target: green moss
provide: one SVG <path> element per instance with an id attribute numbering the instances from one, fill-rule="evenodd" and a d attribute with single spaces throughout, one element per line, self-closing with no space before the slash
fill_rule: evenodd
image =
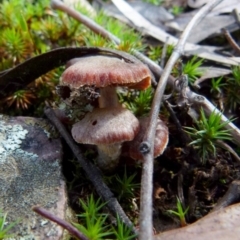
<path id="1" fill-rule="evenodd" d="M 79 46 L 88 46 L 111 47 L 130 52 L 133 48 L 138 50 L 144 48 L 140 35 L 130 28 L 116 20 L 105 15 L 101 12 L 96 15 L 94 20 L 111 32 L 122 39 L 120 46 L 115 46 L 112 42 L 101 37 L 85 27 L 84 25 L 73 19 L 63 12 L 51 10 L 48 0 L 44 0 L 40 2 L 25 0 L 5 0 L 0 5 L 0 53 L 2 57 L 0 60 L 0 72 L 13 67 L 32 57 L 58 47 Z M 0 105 L 1 111 L 6 111 L 15 115 L 20 113 L 28 115 L 31 108 L 31 115 L 41 115 L 43 107 L 45 101 L 53 102 L 59 99 L 55 93 L 55 88 L 61 75 L 63 68 L 58 68 L 36 80 L 36 82 L 31 84 L 24 90 L 20 90 L 5 98 Z M 90 15 L 87 10 L 78 5 L 76 8 L 86 15 Z"/>

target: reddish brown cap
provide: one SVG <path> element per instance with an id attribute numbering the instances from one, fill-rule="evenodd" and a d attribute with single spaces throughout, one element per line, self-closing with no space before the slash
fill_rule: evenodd
<path id="1" fill-rule="evenodd" d="M 124 143 L 123 148 L 123 154 L 126 156 L 130 157 L 135 160 L 143 160 L 143 155 L 139 152 L 139 148 L 140 144 L 143 140 L 144 135 L 149 123 L 149 117 L 144 117 L 139 120 L 140 124 L 140 129 L 138 133 L 134 139 L 132 141 Z M 168 143 L 168 128 L 162 120 L 158 119 L 157 122 L 156 132 L 154 142 L 154 158 L 162 154 L 166 147 Z"/>
<path id="2" fill-rule="evenodd" d="M 86 57 L 79 58 L 75 61 L 73 61 L 73 65 L 69 66 L 63 73 L 60 81 L 60 85 L 67 86 L 71 89 L 78 89 L 86 85 L 94 86 L 98 88 L 102 88 L 108 86 L 127 86 L 136 89 L 141 90 L 145 89 L 149 87 L 151 83 L 151 74 L 147 66 L 140 61 L 135 58 L 134 59 L 136 61 L 128 62 L 123 59 L 107 56 L 90 56 Z M 131 56 L 132 59 L 134 58 Z"/>
<path id="3" fill-rule="evenodd" d="M 137 118 L 128 110 L 123 108 L 117 107 L 119 108 L 96 108 L 91 112 L 87 113 L 85 117 L 79 122 L 73 125 L 72 131 L 72 135 L 75 141 L 79 143 L 92 144 L 96 145 L 105 144 L 110 144 L 127 141 L 131 141 L 137 133 L 139 129 L 139 122 Z"/>

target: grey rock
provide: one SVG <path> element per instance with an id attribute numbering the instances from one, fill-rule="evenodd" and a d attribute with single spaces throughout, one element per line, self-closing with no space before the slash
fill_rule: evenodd
<path id="1" fill-rule="evenodd" d="M 4 213 L 8 213 L 8 222 L 20 221 L 14 228 L 14 237 L 10 239 L 36 240 L 49 239 L 54 240 L 63 239 L 64 233 L 63 229 L 57 225 L 43 218 L 32 211 L 31 208 L 37 204 L 47 209 L 61 218 L 65 220 L 68 210 L 64 179 L 61 170 L 60 162 L 62 157 L 62 147 L 59 138 L 57 138 L 53 128 L 46 120 L 27 117 L 9 117 L 0 115 L 0 208 Z"/>

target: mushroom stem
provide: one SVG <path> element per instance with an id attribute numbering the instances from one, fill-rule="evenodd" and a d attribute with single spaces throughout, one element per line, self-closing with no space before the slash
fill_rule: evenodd
<path id="1" fill-rule="evenodd" d="M 118 164 L 119 157 L 121 153 L 121 149 L 122 143 L 114 143 L 116 144 L 111 144 L 105 145 L 107 144 L 97 145 L 98 150 L 98 154 L 97 163 L 100 169 L 104 170 L 109 171 L 113 170 Z"/>
<path id="2" fill-rule="evenodd" d="M 100 88 L 100 96 L 98 102 L 99 100 L 99 108 L 104 108 L 115 107 L 120 106 L 120 105 L 116 91 L 116 87 L 103 87 L 105 88 Z"/>
<path id="3" fill-rule="evenodd" d="M 114 143 L 116 144 L 103 145 L 99 145 L 97 146 L 99 155 L 97 161 L 98 166 L 103 170 L 106 171 L 110 171 L 112 170 L 118 165 L 119 159 L 121 152 L 122 143 Z M 119 107 L 120 105 L 116 91 L 116 87 L 112 87 L 108 86 L 110 87 L 105 87 L 100 89 L 99 106 L 99 108 L 106 108 Z"/>

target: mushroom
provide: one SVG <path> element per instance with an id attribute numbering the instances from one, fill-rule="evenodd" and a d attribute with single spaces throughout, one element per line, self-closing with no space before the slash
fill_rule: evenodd
<path id="1" fill-rule="evenodd" d="M 99 89 L 100 96 L 98 99 L 100 108 L 109 107 L 114 107 L 119 105 L 119 103 L 116 91 L 116 86 L 126 86 L 134 89 L 143 90 L 149 87 L 151 83 L 151 74 L 147 66 L 135 58 L 133 62 L 120 59 L 115 57 L 105 56 L 88 56 L 86 57 L 78 58 L 77 61 L 71 61 L 74 63 L 66 69 L 63 73 L 60 82 L 60 86 L 65 87 L 69 87 L 71 91 L 70 95 L 84 87 L 93 87 Z M 133 56 L 130 57 L 133 59 Z"/>
<path id="2" fill-rule="evenodd" d="M 135 136 L 139 130 L 139 122 L 137 118 L 133 115 L 131 111 L 120 107 L 115 108 L 96 108 L 91 112 L 87 113 L 85 117 L 79 122 L 73 125 L 72 131 L 72 135 L 76 142 L 87 144 L 92 144 L 97 145 L 99 155 L 97 161 L 98 166 L 103 170 L 110 171 L 115 168 L 118 163 L 118 159 L 121 152 L 121 143 L 127 141 L 131 141 Z"/>
<path id="3" fill-rule="evenodd" d="M 88 56 L 77 59 L 63 72 L 60 82 L 60 86 L 70 88 L 70 96 L 73 96 L 82 91 L 83 88 L 92 87 L 98 91 L 99 93 L 98 101 L 99 109 L 93 109 L 93 111 L 86 114 L 84 118 L 73 126 L 72 131 L 73 138 L 79 143 L 83 143 L 96 144 L 99 152 L 98 164 L 104 171 L 117 165 L 119 156 L 120 156 L 122 142 L 127 141 L 131 141 L 139 130 L 139 124 L 137 118 L 128 110 L 123 108 L 119 102 L 116 90 L 116 86 L 121 86 L 141 90 L 148 88 L 151 83 L 151 74 L 147 66 L 131 55 L 124 53 L 128 60 L 110 56 Z M 95 138 L 92 137 L 96 134 Z M 82 135 L 85 137 L 80 137 Z"/>
<path id="4" fill-rule="evenodd" d="M 140 128 L 138 133 L 132 141 L 126 142 L 124 143 L 123 148 L 123 155 L 126 156 L 130 157 L 135 160 L 143 160 L 143 157 L 139 150 L 140 143 L 142 142 L 147 128 L 148 127 L 149 117 L 144 117 L 140 119 L 139 118 L 140 124 Z M 165 149 L 168 143 L 168 129 L 164 122 L 158 118 L 157 121 L 156 131 L 155 135 L 154 144 L 154 158 L 155 158 L 161 155 Z"/>

